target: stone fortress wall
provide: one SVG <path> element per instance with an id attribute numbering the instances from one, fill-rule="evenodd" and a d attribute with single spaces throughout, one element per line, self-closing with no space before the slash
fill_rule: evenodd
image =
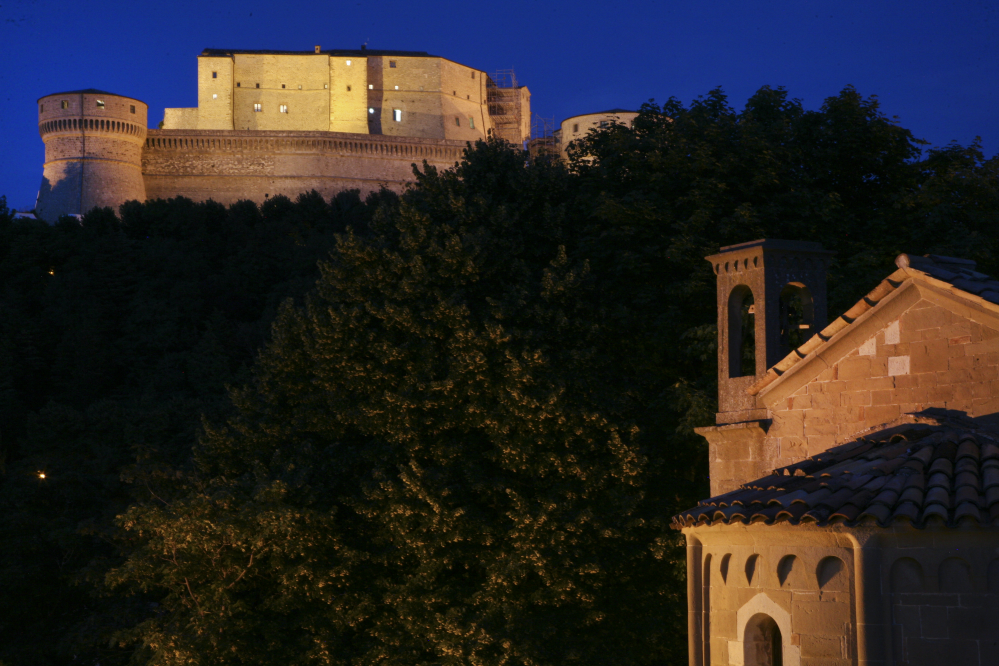
<path id="1" fill-rule="evenodd" d="M 146 194 L 141 168 L 142 151 L 146 136 L 147 105 L 138 100 L 91 89 L 47 95 L 39 100 L 39 130 L 45 145 L 45 158 L 36 211 L 41 219 L 55 220 L 61 214 L 90 210 L 95 207 L 116 206 L 131 199 L 145 200 Z"/>
<path id="2" fill-rule="evenodd" d="M 503 90 L 497 105 L 497 86 L 485 72 L 421 52 L 358 50 L 323 51 L 318 47 L 312 52 L 240 51 L 206 49 L 198 59 L 198 108 L 166 109 L 162 129 L 146 130 L 147 105 L 137 100 L 93 89 L 52 95 L 39 99 L 39 130 L 47 150 L 36 214 L 50 222 L 65 214 L 81 214 L 97 206 L 117 208 L 124 201 L 181 196 L 230 203 L 243 199 L 259 202 L 279 194 L 292 197 L 314 188 L 327 197 L 345 189 L 359 189 L 364 194 L 385 187 L 399 192 L 415 179 L 412 165 L 426 163 L 442 170 L 455 165 L 467 143 L 494 136 L 519 145 L 530 135 L 529 91 L 523 86 Z"/>
<path id="3" fill-rule="evenodd" d="M 457 162 L 466 146 L 465 142 L 329 132 L 184 130 L 149 130 L 142 158 L 142 164 L 147 196 L 151 199 L 184 196 L 197 201 L 209 199 L 228 205 L 242 199 L 262 200 L 279 194 L 293 198 L 302 192 L 314 189 L 327 198 L 346 189 L 357 189 L 366 194 L 382 187 L 398 190 L 406 183 L 413 181 L 413 164 L 422 165 L 423 161 L 440 169 L 449 168 Z"/>

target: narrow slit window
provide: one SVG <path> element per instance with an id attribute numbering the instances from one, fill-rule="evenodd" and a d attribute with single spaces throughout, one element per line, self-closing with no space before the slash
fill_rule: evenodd
<path id="1" fill-rule="evenodd" d="M 240 87 L 241 85 L 240 81 L 239 83 L 238 81 L 236 84 L 237 87 Z"/>
<path id="2" fill-rule="evenodd" d="M 283 104 L 279 106 L 279 109 L 280 113 L 284 113 L 287 114 L 288 112 L 288 106 L 284 104 Z"/>
<path id="3" fill-rule="evenodd" d="M 262 112 L 262 107 L 261 103 L 254 103 L 254 112 Z"/>
<path id="4" fill-rule="evenodd" d="M 455 117 L 455 122 L 456 126 L 460 127 L 460 117 Z"/>
<path id="5" fill-rule="evenodd" d="M 469 117 L 469 126 L 472 130 L 473 129 L 475 128 L 474 123 L 474 119 L 473 117 Z"/>
<path id="6" fill-rule="evenodd" d="M 352 90 L 351 85 L 347 85 L 346 89 L 347 89 L 348 93 L 349 92 Z"/>
<path id="7" fill-rule="evenodd" d="M 135 114 L 136 112 L 135 105 L 130 105 L 130 112 L 131 114 Z"/>
<path id="8" fill-rule="evenodd" d="M 68 100 L 62 100 L 61 103 L 61 107 L 62 109 L 66 109 L 69 107 Z"/>
<path id="9" fill-rule="evenodd" d="M 42 113 L 44 112 L 44 104 L 40 104 L 39 112 Z"/>
<path id="10" fill-rule="evenodd" d="M 217 73 L 218 72 L 214 71 L 212 73 L 212 78 L 215 79 L 217 78 Z"/>
<path id="11" fill-rule="evenodd" d="M 579 131 L 579 125 L 578 123 L 574 123 L 573 126 L 573 133 L 578 133 Z"/>
<path id="12" fill-rule="evenodd" d="M 474 79 L 475 79 L 475 71 L 472 71 L 471 74 L 471 78 Z"/>
<path id="13" fill-rule="evenodd" d="M 328 89 L 329 85 L 330 84 L 324 84 L 324 89 Z"/>
<path id="14" fill-rule="evenodd" d="M 217 94 L 213 94 L 213 99 L 217 99 L 218 95 Z"/>
<path id="15" fill-rule="evenodd" d="M 400 109 L 393 109 L 393 113 L 394 121 L 397 122 L 401 122 L 402 118 L 402 110 Z"/>

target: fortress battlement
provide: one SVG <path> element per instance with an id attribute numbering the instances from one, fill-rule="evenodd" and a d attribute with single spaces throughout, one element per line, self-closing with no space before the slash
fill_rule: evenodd
<path id="1" fill-rule="evenodd" d="M 279 194 L 293 197 L 312 188 L 328 197 L 348 188 L 366 193 L 383 187 L 398 191 L 415 180 L 413 165 L 424 163 L 443 169 L 453 166 L 468 143 L 494 136 L 520 146 L 530 135 L 530 92 L 505 76 L 498 82 L 484 72 L 441 57 L 413 51 L 323 50 L 317 46 L 312 52 L 206 49 L 198 57 L 198 108 L 166 108 L 161 129 L 146 129 L 147 104 L 133 98 L 95 89 L 52 94 L 39 99 L 39 131 L 46 148 L 43 179 L 35 209 L 40 218 L 52 221 L 65 214 L 81 214 L 97 206 L 117 207 L 125 201 L 185 196 L 197 201 L 211 199 L 225 204 L 247 199 L 259 202 Z"/>

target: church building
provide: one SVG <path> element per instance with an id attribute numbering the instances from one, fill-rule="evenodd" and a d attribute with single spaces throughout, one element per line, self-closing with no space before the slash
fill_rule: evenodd
<path id="1" fill-rule="evenodd" d="M 899 255 L 896 269 L 854 306 L 827 326 L 825 273 L 831 255 L 816 243 L 763 240 L 727 247 L 709 258 L 717 278 L 719 397 L 718 425 L 697 430 L 709 443 L 711 498 L 673 518 L 687 540 L 689 663 L 693 666 L 864 666 L 999 666 L 999 281 L 977 271 L 975 262 L 951 257 Z"/>

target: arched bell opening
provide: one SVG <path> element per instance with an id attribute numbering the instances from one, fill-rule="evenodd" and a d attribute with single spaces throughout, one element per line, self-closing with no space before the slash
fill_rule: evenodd
<path id="1" fill-rule="evenodd" d="M 732 291 L 729 298 L 728 311 L 729 337 L 729 377 L 756 376 L 756 343 L 755 302 L 752 290 L 747 285 L 738 285 Z"/>
<path id="2" fill-rule="evenodd" d="M 783 666 L 783 638 L 779 627 L 774 619 L 763 613 L 759 613 L 750 618 L 745 630 L 744 645 L 744 666 Z"/>
<path id="3" fill-rule="evenodd" d="M 782 290 L 779 297 L 780 337 L 781 357 L 785 356 L 805 343 L 815 332 L 814 302 L 810 290 L 801 282 L 790 282 Z"/>

